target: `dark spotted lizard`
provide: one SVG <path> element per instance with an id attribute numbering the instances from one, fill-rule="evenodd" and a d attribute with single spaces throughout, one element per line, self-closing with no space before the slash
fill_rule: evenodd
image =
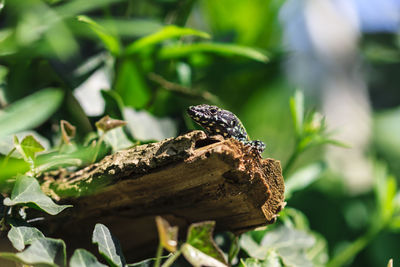
<path id="1" fill-rule="evenodd" d="M 198 124 L 204 128 L 209 135 L 221 135 L 225 138 L 234 138 L 246 145 L 249 145 L 261 154 L 265 150 L 265 145 L 262 141 L 256 140 L 251 141 L 243 125 L 239 119 L 231 112 L 212 105 L 202 104 L 203 105 L 191 106 L 187 109 L 188 115 Z"/>

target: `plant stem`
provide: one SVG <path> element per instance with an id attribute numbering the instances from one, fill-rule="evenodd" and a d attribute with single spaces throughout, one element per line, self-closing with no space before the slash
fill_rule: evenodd
<path id="1" fill-rule="evenodd" d="M 288 172 L 292 167 L 292 166 L 297 159 L 301 152 L 299 149 L 298 143 L 297 141 L 295 148 L 295 150 L 290 157 L 282 171 L 283 177 L 285 177 Z"/>
<path id="2" fill-rule="evenodd" d="M 163 247 L 161 243 L 162 242 L 160 242 L 157 249 L 156 256 L 156 260 L 154 264 L 154 267 L 160 267 L 162 253 L 163 251 Z"/>
<path id="3" fill-rule="evenodd" d="M 161 267 L 167 267 L 171 266 L 172 262 L 173 264 L 174 262 L 180 255 L 182 253 L 181 250 L 176 251 L 171 257 L 169 257 Z"/>
<path id="4" fill-rule="evenodd" d="M 349 261 L 369 244 L 374 237 L 379 233 L 382 228 L 372 228 L 366 233 L 362 236 L 357 239 L 351 244 L 342 251 L 338 253 L 335 257 L 330 260 L 326 266 L 329 267 L 338 267 L 342 266 Z"/>
<path id="5" fill-rule="evenodd" d="M 93 163 L 96 161 L 98 154 L 100 150 L 101 145 L 105 136 L 105 132 L 102 132 L 102 133 L 99 139 L 98 138 L 98 143 L 96 144 L 96 148 L 94 156 L 92 160 L 92 164 Z"/>

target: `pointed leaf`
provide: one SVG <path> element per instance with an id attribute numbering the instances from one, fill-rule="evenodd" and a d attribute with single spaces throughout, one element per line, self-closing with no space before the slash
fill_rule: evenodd
<path id="1" fill-rule="evenodd" d="M 34 227 L 22 226 L 11 226 L 11 228 L 7 234 L 8 238 L 16 249 L 21 252 L 25 247 L 27 245 L 32 243 L 35 239 L 44 237 L 44 235 L 38 229 Z"/>
<path id="2" fill-rule="evenodd" d="M 71 124 L 67 121 L 65 120 L 61 120 L 60 123 L 61 132 L 62 136 L 62 139 L 65 144 L 70 144 L 70 140 L 75 137 L 76 131 L 76 127 Z"/>
<path id="3" fill-rule="evenodd" d="M 177 226 L 171 227 L 169 223 L 166 220 L 159 216 L 157 216 L 156 219 L 156 224 L 158 232 L 160 242 L 163 247 L 170 252 L 175 252 L 177 248 L 178 240 L 177 241 L 178 232 L 178 228 Z"/>
<path id="4" fill-rule="evenodd" d="M 207 221 L 205 222 L 191 224 L 188 230 L 188 236 L 186 242 L 195 248 L 206 254 L 211 257 L 212 257 L 225 264 L 227 264 L 222 252 L 217 246 L 213 240 L 212 235 L 215 225 L 215 221 Z"/>
<path id="5" fill-rule="evenodd" d="M 0 114 L 0 137 L 1 137 L 35 127 L 42 123 L 52 115 L 61 103 L 63 96 L 63 92 L 57 89 L 44 89 L 12 104 Z"/>
<path id="6" fill-rule="evenodd" d="M 212 53 L 217 54 L 223 56 L 240 56 L 255 60 L 261 62 L 265 63 L 269 61 L 268 57 L 265 52 L 249 47 L 231 44 L 219 43 L 213 43 L 197 43 L 181 45 L 172 45 L 163 47 L 160 51 L 159 56 L 162 59 L 167 59 L 185 57 L 189 56 L 196 53 Z"/>
<path id="7" fill-rule="evenodd" d="M 96 224 L 93 234 L 92 241 L 93 243 L 98 245 L 98 249 L 100 254 L 105 257 L 108 263 L 112 266 L 124 266 L 125 262 L 119 242 L 116 238 L 112 236 L 108 228 L 102 224 Z"/>
<path id="8" fill-rule="evenodd" d="M 107 267 L 107 266 L 99 262 L 93 254 L 84 249 L 76 249 L 73 254 L 70 261 L 70 267 Z"/>
<path id="9" fill-rule="evenodd" d="M 0 257 L 22 263 L 31 265 L 42 266 L 66 266 L 66 251 L 65 244 L 62 240 L 58 239 L 46 238 L 38 238 L 33 240 L 31 245 L 27 249 L 22 252 L 16 253 L 0 253 Z"/>
<path id="10" fill-rule="evenodd" d="M 106 132 L 112 129 L 123 126 L 127 124 L 127 122 L 120 120 L 112 119 L 107 115 L 103 117 L 100 120 L 95 123 L 96 127 L 104 132 Z"/>
<path id="11" fill-rule="evenodd" d="M 21 142 L 20 145 L 23 155 L 24 154 L 26 158 L 31 159 L 35 159 L 35 154 L 38 152 L 44 151 L 45 149 L 35 138 L 33 135 L 29 135 L 25 137 L 24 137 Z"/>
<path id="12" fill-rule="evenodd" d="M 181 249 L 183 254 L 187 261 L 191 263 L 194 267 L 206 266 L 223 267 L 227 267 L 227 265 L 208 255 L 196 248 L 187 243 L 185 243 L 182 247 Z"/>
<path id="13" fill-rule="evenodd" d="M 115 55 L 119 55 L 121 50 L 120 45 L 119 39 L 115 36 L 108 30 L 90 18 L 86 16 L 82 15 L 78 16 L 77 17 L 78 21 L 85 23 L 92 29 L 104 44 L 107 49 L 113 54 Z"/>
<path id="14" fill-rule="evenodd" d="M 42 191 L 38 182 L 35 178 L 24 176 L 19 176 L 16 180 L 11 196 L 11 198 L 4 198 L 4 205 L 11 206 L 20 204 L 29 206 L 38 209 L 42 210 L 52 215 L 56 215 L 66 208 L 73 206 L 71 205 L 59 205 L 55 204 L 51 198 L 45 195 Z"/>
<path id="15" fill-rule="evenodd" d="M 127 46 L 125 53 L 127 55 L 131 55 L 139 51 L 144 48 L 154 45 L 168 39 L 185 36 L 186 35 L 191 35 L 198 36 L 204 38 L 210 38 L 210 35 L 204 32 L 188 28 L 183 28 L 173 25 L 167 25 L 159 31 L 153 34 L 144 37 L 134 42 Z"/>

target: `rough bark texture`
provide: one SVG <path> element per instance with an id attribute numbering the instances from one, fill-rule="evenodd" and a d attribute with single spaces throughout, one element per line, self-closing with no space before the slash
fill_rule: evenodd
<path id="1" fill-rule="evenodd" d="M 61 202 L 75 205 L 56 216 L 47 217 L 41 224 L 41 229 L 45 228 L 50 236 L 63 238 L 70 247 L 85 247 L 90 248 L 91 234 L 96 223 L 104 223 L 120 241 L 128 259 L 136 259 L 151 255 L 157 246 L 157 236 L 154 217 L 160 215 L 167 219 L 172 225 L 178 225 L 182 231 L 191 223 L 207 220 L 216 220 L 217 230 L 228 230 L 238 233 L 263 225 L 274 222 L 277 215 L 284 205 L 284 183 L 281 171 L 280 162 L 272 159 L 262 159 L 248 147 L 233 139 L 224 140 L 221 136 L 207 137 L 203 131 L 194 131 L 184 135 L 157 143 L 138 146 L 131 149 L 118 152 L 105 158 L 99 162 L 73 173 L 59 172 L 46 175 L 43 189 L 58 198 Z"/>

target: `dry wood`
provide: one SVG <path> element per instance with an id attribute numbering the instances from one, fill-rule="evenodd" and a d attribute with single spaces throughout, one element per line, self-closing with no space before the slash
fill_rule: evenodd
<path id="1" fill-rule="evenodd" d="M 284 205 L 284 184 L 279 161 L 272 159 L 264 159 L 254 154 L 251 149 L 234 139 L 225 140 L 219 136 L 207 137 L 203 131 L 194 131 L 181 136 L 155 143 L 138 146 L 131 149 L 118 152 L 105 158 L 97 163 L 72 173 L 58 172 L 56 176 L 48 173 L 43 184 L 44 190 L 59 198 L 61 202 L 75 205 L 56 216 L 47 217 L 40 225 L 41 229 L 45 228 L 50 236 L 63 238 L 70 247 L 89 247 L 91 236 L 95 223 L 104 223 L 120 241 L 128 259 L 140 258 L 149 255 L 157 246 L 157 236 L 154 216 L 161 215 L 173 225 L 179 225 L 182 230 L 191 223 L 207 220 L 216 220 L 217 230 L 229 230 L 237 233 L 274 222 L 277 215 Z"/>

